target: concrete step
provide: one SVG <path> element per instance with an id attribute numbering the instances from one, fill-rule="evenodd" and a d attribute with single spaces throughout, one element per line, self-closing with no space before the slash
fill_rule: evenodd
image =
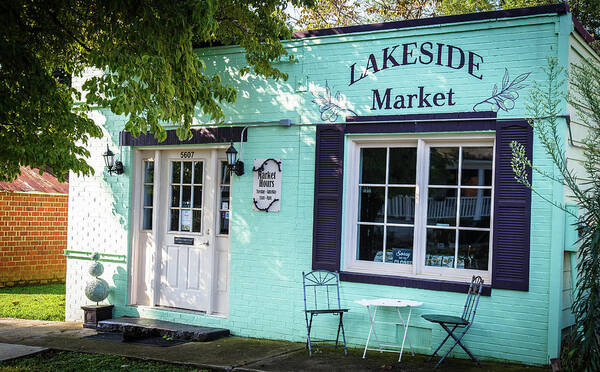
<path id="1" fill-rule="evenodd" d="M 212 341 L 220 338 L 229 336 L 231 332 L 227 329 L 198 326 L 144 318 L 122 317 L 98 322 L 97 331 L 104 332 L 123 332 L 123 341 L 128 341 L 140 338 L 160 336 L 158 337 L 168 337 L 179 340 L 199 341 L 200 342 Z"/>

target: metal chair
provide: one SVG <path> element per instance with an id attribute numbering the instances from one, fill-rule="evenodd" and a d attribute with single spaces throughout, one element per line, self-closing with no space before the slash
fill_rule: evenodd
<path id="1" fill-rule="evenodd" d="M 342 347 L 339 343 L 339 336 L 341 331 L 343 340 L 343 344 L 345 355 L 347 355 L 347 350 L 343 322 L 343 314 L 349 310 L 341 308 L 339 292 L 339 282 L 336 274 L 325 270 L 316 270 L 305 274 L 303 271 L 304 310 L 307 330 L 307 344 L 309 351 L 309 355 L 312 356 L 312 343 L 326 343 L 335 341 L 335 344 L 325 344 L 319 345 L 325 347 Z M 328 314 L 339 315 L 339 320 L 336 340 L 329 339 L 317 340 L 311 338 L 311 332 L 313 321 L 313 317 L 321 314 Z"/>
<path id="2" fill-rule="evenodd" d="M 474 356 L 461 340 L 465 335 L 473 323 L 483 286 L 484 280 L 479 276 L 473 276 L 468 292 L 466 301 L 462 315 L 460 317 L 454 316 L 435 314 L 426 314 L 421 316 L 426 320 L 430 322 L 437 323 L 449 334 L 433 353 L 429 359 L 431 361 L 437 353 L 451 336 L 455 341 L 454 343 L 441 359 L 438 362 L 435 367 L 436 369 L 457 345 L 461 346 L 462 348 L 470 357 L 474 361 L 481 367 L 479 360 Z M 459 327 L 463 328 L 462 333 L 458 336 L 453 333 Z M 451 330 L 448 326 L 452 326 Z"/>

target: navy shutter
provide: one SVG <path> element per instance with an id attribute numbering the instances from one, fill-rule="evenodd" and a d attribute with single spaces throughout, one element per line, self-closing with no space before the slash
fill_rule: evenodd
<path id="1" fill-rule="evenodd" d="M 528 291 L 529 287 L 530 241 L 531 191 L 521 184 L 517 182 L 511 166 L 512 152 L 510 144 L 513 140 L 525 145 L 527 157 L 532 160 L 533 135 L 531 126 L 526 121 L 514 121 L 506 122 L 498 121 L 496 129 L 496 149 L 494 202 L 492 288 Z"/>
<path id="2" fill-rule="evenodd" d="M 312 266 L 313 270 L 320 269 L 332 271 L 339 271 L 340 265 L 341 232 L 342 204 L 343 176 L 344 134 L 343 125 L 317 125 L 316 130 L 315 183 L 313 233 L 313 245 Z"/>

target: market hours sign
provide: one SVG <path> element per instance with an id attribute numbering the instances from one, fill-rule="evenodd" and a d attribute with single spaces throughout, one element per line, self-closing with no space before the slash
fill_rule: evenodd
<path id="1" fill-rule="evenodd" d="M 258 211 L 271 212 L 279 212 L 281 201 L 281 179 L 282 175 L 281 160 L 270 158 L 268 159 L 255 159 L 253 169 L 253 209 Z"/>

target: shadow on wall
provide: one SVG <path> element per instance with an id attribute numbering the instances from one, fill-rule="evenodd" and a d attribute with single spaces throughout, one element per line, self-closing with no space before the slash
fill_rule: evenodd
<path id="1" fill-rule="evenodd" d="M 109 146 L 115 154 L 115 160 L 121 160 L 124 165 L 124 173 L 120 175 L 110 175 L 103 167 L 103 180 L 109 185 L 113 199 L 113 206 L 112 213 L 119 218 L 119 222 L 127 232 L 129 228 L 129 185 L 131 174 L 131 152 L 129 147 L 119 147 L 119 139 L 120 133 L 124 128 L 126 117 L 116 115 L 107 108 L 98 109 L 106 119 L 104 126 L 110 137 L 109 142 Z"/>
<path id="2" fill-rule="evenodd" d="M 109 291 L 108 302 L 117 306 L 122 305 L 127 305 L 128 278 L 127 271 L 122 267 L 120 266 L 116 268 L 116 272 L 112 277 L 114 285 L 110 287 Z M 135 308 L 132 308 L 127 315 L 132 316 L 139 316 L 139 314 Z"/>
<path id="3" fill-rule="evenodd" d="M 307 120 L 312 121 L 318 121 L 319 108 L 315 106 L 312 117 L 307 119 L 301 117 L 306 114 L 306 107 L 312 106 L 313 95 L 307 91 L 306 77 L 294 67 L 295 62 L 282 62 L 275 64 L 281 71 L 289 74 L 289 79 L 276 81 L 264 78 L 251 73 L 241 76 L 240 67 L 246 64 L 243 53 L 234 53 L 224 56 L 202 56 L 207 63 L 207 74 L 219 75 L 222 79 L 223 84 L 229 84 L 237 90 L 237 98 L 234 104 L 221 103 L 226 116 L 226 121 L 240 122 L 262 120 L 278 120 L 285 117 L 295 121 Z M 197 109 L 194 116 L 194 123 L 205 123 L 212 122 L 208 115 L 204 115 Z M 321 88 L 325 90 L 325 81 Z"/>

